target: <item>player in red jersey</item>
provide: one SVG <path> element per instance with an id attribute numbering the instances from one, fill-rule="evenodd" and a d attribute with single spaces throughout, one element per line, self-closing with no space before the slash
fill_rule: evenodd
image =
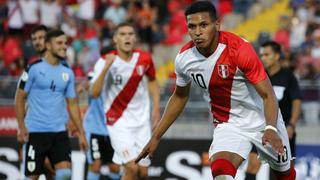
<path id="1" fill-rule="evenodd" d="M 105 113 L 107 121 L 107 126 L 111 141 L 112 146 L 115 151 L 113 161 L 117 164 L 124 164 L 125 170 L 122 179 L 127 180 L 139 179 L 140 180 L 147 179 L 147 168 L 150 164 L 150 160 L 146 159 L 137 165 L 133 162 L 142 149 L 147 143 L 151 136 L 150 109 L 149 93 L 153 101 L 153 106 L 152 119 L 155 124 L 160 120 L 160 108 L 159 102 L 160 100 L 159 87 L 155 77 L 155 70 L 150 53 L 135 49 L 136 34 L 132 25 L 124 23 L 117 26 L 113 39 L 116 45 L 116 51 L 111 52 L 107 57 L 99 59 L 94 68 L 94 75 L 91 81 L 91 86 L 90 93 L 92 97 L 98 97 L 101 92 L 104 99 Z"/>
<path id="2" fill-rule="evenodd" d="M 287 133 L 272 86 L 261 62 L 249 42 L 229 32 L 219 31 L 220 22 L 216 15 L 215 7 L 209 1 L 198 1 L 189 6 L 185 13 L 189 34 L 192 40 L 182 48 L 175 60 L 175 69 L 177 78 L 176 83 L 176 88 L 167 105 L 164 113 L 160 122 L 154 130 L 152 138 L 135 161 L 138 162 L 144 157 L 152 155 L 157 147 L 161 137 L 183 110 L 188 100 L 190 87 L 192 81 L 202 89 L 210 104 L 215 126 L 212 144 L 209 151 L 212 175 L 214 179 L 234 179 L 237 169 L 243 161 L 247 158 L 253 144 L 256 146 L 261 158 L 267 161 L 276 174 L 278 179 L 295 179 L 295 170 L 290 167 L 291 153 Z"/>

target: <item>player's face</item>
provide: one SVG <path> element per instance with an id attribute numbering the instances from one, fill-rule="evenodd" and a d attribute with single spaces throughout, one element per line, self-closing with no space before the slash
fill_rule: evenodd
<path id="1" fill-rule="evenodd" d="M 52 38 L 50 42 L 47 43 L 47 47 L 48 51 L 50 51 L 54 57 L 61 60 L 66 58 L 67 43 L 67 39 L 66 35 L 62 35 L 55 38 Z"/>
<path id="2" fill-rule="evenodd" d="M 133 27 L 129 26 L 123 26 L 118 29 L 113 39 L 116 44 L 118 50 L 123 51 L 128 53 L 133 51 L 136 41 L 136 35 L 134 30 Z"/>
<path id="3" fill-rule="evenodd" d="M 188 32 L 192 40 L 196 46 L 199 50 L 206 50 L 210 48 L 212 48 L 215 37 L 216 39 L 217 32 L 219 29 L 219 21 L 214 22 L 209 13 L 207 12 L 200 12 L 192 14 L 191 14 L 186 17 L 187 21 L 188 28 Z"/>
<path id="4" fill-rule="evenodd" d="M 265 47 L 261 47 L 260 50 L 260 57 L 263 63 L 265 68 L 267 69 L 275 65 L 278 60 L 278 54 L 274 53 L 271 47 L 267 46 Z"/>
<path id="5" fill-rule="evenodd" d="M 44 30 L 40 30 L 38 31 L 34 32 L 36 33 L 31 34 L 31 41 L 34 48 L 38 54 L 43 54 L 46 49 L 45 44 L 45 38 L 46 32 Z"/>

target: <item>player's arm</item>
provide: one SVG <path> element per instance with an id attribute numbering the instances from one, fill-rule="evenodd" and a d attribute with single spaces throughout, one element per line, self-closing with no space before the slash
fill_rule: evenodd
<path id="1" fill-rule="evenodd" d="M 153 108 L 152 115 L 153 125 L 155 128 L 155 125 L 159 122 L 160 118 L 160 90 L 159 85 L 156 79 L 154 78 L 155 79 L 150 79 L 148 80 L 148 84 L 149 92 L 152 98 L 153 102 Z"/>
<path id="2" fill-rule="evenodd" d="M 26 99 L 28 95 L 25 91 L 19 88 L 17 88 L 15 96 L 15 106 L 16 116 L 18 123 L 18 131 L 17 138 L 20 143 L 24 143 L 27 142 L 28 138 L 28 131 L 25 125 L 24 119 L 26 112 Z"/>
<path id="3" fill-rule="evenodd" d="M 110 54 L 105 57 L 104 61 L 101 61 L 104 63 L 100 63 L 98 62 L 95 66 L 94 72 L 95 74 L 92 80 L 93 83 L 92 84 L 89 91 L 91 97 L 97 98 L 100 95 L 104 85 L 104 81 L 106 74 L 108 71 L 114 60 L 115 56 L 116 55 Z"/>
<path id="4" fill-rule="evenodd" d="M 66 98 L 70 115 L 70 117 L 72 121 L 77 129 L 79 133 L 79 140 L 80 148 L 86 152 L 88 147 L 85 136 L 81 118 L 80 111 L 78 104 L 78 102 L 77 98 Z"/>
<path id="5" fill-rule="evenodd" d="M 275 128 L 277 127 L 278 109 L 278 103 L 275 95 L 270 81 L 268 77 L 266 77 L 266 78 L 255 85 L 254 86 L 256 90 L 263 100 L 264 106 L 264 111 L 266 123 L 267 127 L 269 125 Z M 284 153 L 283 145 L 276 131 L 272 129 L 266 129 L 265 133 L 262 139 L 263 144 L 265 145 L 268 143 L 270 143 L 274 150 L 280 154 Z"/>
<path id="6" fill-rule="evenodd" d="M 190 86 L 191 82 L 184 87 L 181 87 L 177 86 L 173 94 L 170 98 L 167 104 L 163 115 L 160 121 L 154 129 L 152 137 L 148 143 L 144 148 L 135 161 L 137 164 L 143 157 L 144 159 L 147 155 L 152 156 L 160 140 L 160 139 L 167 130 L 177 118 L 183 110 L 187 102 L 189 97 Z"/>
<path id="7" fill-rule="evenodd" d="M 293 126 L 295 126 L 299 118 L 301 111 L 301 99 L 294 99 L 292 102 L 291 118 L 290 119 L 289 124 Z"/>

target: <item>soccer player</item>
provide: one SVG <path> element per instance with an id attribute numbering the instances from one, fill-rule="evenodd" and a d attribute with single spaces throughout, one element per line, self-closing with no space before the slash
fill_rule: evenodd
<path id="1" fill-rule="evenodd" d="M 67 102 L 70 113 L 72 119 L 79 132 L 79 143 L 81 148 L 86 151 L 87 145 L 83 129 L 81 123 L 80 114 L 75 91 L 75 80 L 74 75 L 71 69 L 60 62 L 66 57 L 67 39 L 66 35 L 61 30 L 54 30 L 46 33 L 46 51 L 44 57 L 34 62 L 26 68 L 21 76 L 16 93 L 15 105 L 18 123 L 18 132 L 17 137 L 19 142 L 24 143 L 24 169 L 26 179 L 37 179 L 44 171 L 44 160 L 46 156 L 54 166 L 56 173 L 56 179 L 71 179 L 71 149 L 69 139 L 66 130 L 66 125 L 68 118 L 68 114 L 66 104 Z M 26 113 L 26 104 L 28 108 Z"/>
<path id="2" fill-rule="evenodd" d="M 152 97 L 153 103 L 153 110 L 152 115 L 153 123 L 156 124 L 160 118 L 159 98 L 160 100 L 159 87 L 155 75 L 155 70 L 150 53 L 135 49 L 136 35 L 133 26 L 127 23 L 117 25 L 113 39 L 116 46 L 116 50 L 105 57 L 99 59 L 94 68 L 94 76 L 92 80 L 92 85 L 90 91 L 91 96 L 98 97 L 102 91 L 102 97 L 105 96 L 105 112 L 108 131 L 110 135 L 111 143 L 115 151 L 113 161 L 117 164 L 124 164 L 124 174 L 122 179 L 127 180 L 132 180 L 137 179 L 142 180 L 148 178 L 147 168 L 150 164 L 150 160 L 146 159 L 138 164 L 135 164 L 134 160 L 150 138 L 151 134 L 150 111 L 150 107 L 149 92 Z M 146 86 L 145 79 L 147 82 L 148 87 Z M 103 90 L 103 84 L 105 89 Z"/>
<path id="3" fill-rule="evenodd" d="M 291 71 L 287 69 L 281 68 L 281 46 L 277 43 L 273 41 L 269 41 L 264 43 L 260 49 L 260 56 L 265 68 L 267 71 L 275 92 L 287 131 L 289 139 L 290 146 L 292 157 L 295 157 L 295 145 L 296 147 L 295 139 L 296 135 L 295 130 L 295 126 L 299 118 L 301 110 L 301 102 L 302 94 L 299 87 L 297 79 Z M 250 153 L 249 158 L 249 162 L 247 170 L 246 179 L 249 180 L 254 179 L 260 167 L 260 162 L 257 158 L 257 154 L 255 148 L 253 148 L 254 150 Z"/>
<path id="4" fill-rule="evenodd" d="M 47 31 L 48 33 L 48 29 L 47 27 L 43 25 L 39 25 L 39 26 L 34 27 L 31 32 L 31 42 L 33 47 L 38 55 L 41 57 L 43 56 L 46 50 L 45 43 L 45 39 Z"/>
<path id="5" fill-rule="evenodd" d="M 114 151 L 111 145 L 110 139 L 106 125 L 106 120 L 104 111 L 104 107 L 102 95 L 96 98 L 93 98 L 88 94 L 89 105 L 84 119 L 83 126 L 85 130 L 87 141 L 89 145 L 87 156 L 87 160 L 89 164 L 87 176 L 87 180 L 99 180 L 100 176 L 100 169 L 102 164 L 108 164 L 110 172 L 107 176 L 111 180 L 121 179 L 119 173 L 120 169 L 119 165 L 112 163 L 112 159 Z M 93 72 L 89 72 L 88 76 L 88 80 L 83 84 L 81 89 L 87 91 L 89 88 L 89 82 L 93 76 Z M 103 48 L 101 54 L 104 55 L 109 52 L 111 48 Z"/>
<path id="6" fill-rule="evenodd" d="M 38 25 L 33 28 L 31 32 L 31 41 L 32 45 L 36 52 L 38 56 L 36 60 L 44 56 L 45 50 L 46 52 L 45 42 L 45 38 L 47 31 L 48 33 L 48 29 L 46 26 L 42 25 Z M 45 169 L 45 175 L 47 180 L 54 179 L 55 173 L 54 169 L 51 164 L 47 156 L 45 159 L 44 167 Z M 30 62 L 31 64 L 33 63 L 31 62 Z"/>
<path id="7" fill-rule="evenodd" d="M 243 161 L 247 158 L 252 146 L 251 142 L 256 146 L 260 156 L 266 160 L 277 175 L 278 179 L 295 179 L 295 171 L 290 166 L 291 153 L 286 129 L 279 110 L 277 101 L 269 79 L 265 71 L 261 62 L 249 42 L 229 32 L 219 31 L 219 27 L 220 23 L 216 15 L 215 7 L 209 1 L 197 1 L 190 5 L 185 12 L 189 34 L 192 40 L 181 49 L 175 60 L 176 82 L 176 88 L 173 94 L 169 100 L 162 118 L 153 132 L 153 136 L 135 161 L 138 162 L 143 158 L 147 156 L 152 156 L 159 142 L 161 137 L 183 110 L 188 100 L 190 87 L 192 81 L 198 85 L 204 92 L 210 104 L 215 126 L 212 143 L 209 152 L 212 175 L 214 179 L 234 179 L 237 169 Z"/>

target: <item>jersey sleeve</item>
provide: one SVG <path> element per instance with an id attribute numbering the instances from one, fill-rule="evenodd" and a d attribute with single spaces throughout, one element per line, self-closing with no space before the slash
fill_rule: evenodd
<path id="1" fill-rule="evenodd" d="M 291 74 L 290 72 L 290 77 L 289 86 L 288 90 L 289 88 L 289 93 L 291 97 L 291 99 L 302 99 L 302 93 L 299 86 L 297 79 L 292 72 Z"/>
<path id="2" fill-rule="evenodd" d="M 262 63 L 256 53 L 252 46 L 247 42 L 243 42 L 241 46 L 239 47 L 238 52 L 238 57 L 236 60 L 237 65 L 240 70 L 244 73 L 246 77 L 249 81 L 251 83 L 254 85 L 260 82 L 266 78 L 267 74 L 264 68 Z"/>
<path id="3" fill-rule="evenodd" d="M 155 79 L 156 77 L 156 73 L 153 61 L 151 56 L 149 54 L 147 57 L 148 67 L 148 69 L 146 71 L 146 76 L 151 80 Z"/>
<path id="4" fill-rule="evenodd" d="M 104 66 L 105 66 L 105 60 L 101 58 L 96 62 L 96 63 L 93 70 L 93 75 L 91 80 L 90 81 L 91 84 L 93 84 L 98 78 L 102 71 Z"/>
<path id="5" fill-rule="evenodd" d="M 36 72 L 35 74 L 35 68 L 30 65 L 28 65 L 23 72 L 19 80 L 18 87 L 22 90 L 23 90 L 28 93 L 29 93 L 33 83 L 34 83 L 35 76 Z"/>
<path id="6" fill-rule="evenodd" d="M 76 97 L 75 84 L 75 78 L 74 74 L 70 69 L 70 78 L 67 85 L 65 93 L 65 97 L 68 98 L 74 98 Z"/>
<path id="7" fill-rule="evenodd" d="M 191 82 L 191 78 L 189 77 L 184 73 L 183 72 L 181 68 L 180 60 L 181 60 L 179 56 L 179 54 L 176 58 L 175 63 L 175 67 L 176 81 L 176 85 L 182 87 L 186 86 L 187 85 Z"/>

